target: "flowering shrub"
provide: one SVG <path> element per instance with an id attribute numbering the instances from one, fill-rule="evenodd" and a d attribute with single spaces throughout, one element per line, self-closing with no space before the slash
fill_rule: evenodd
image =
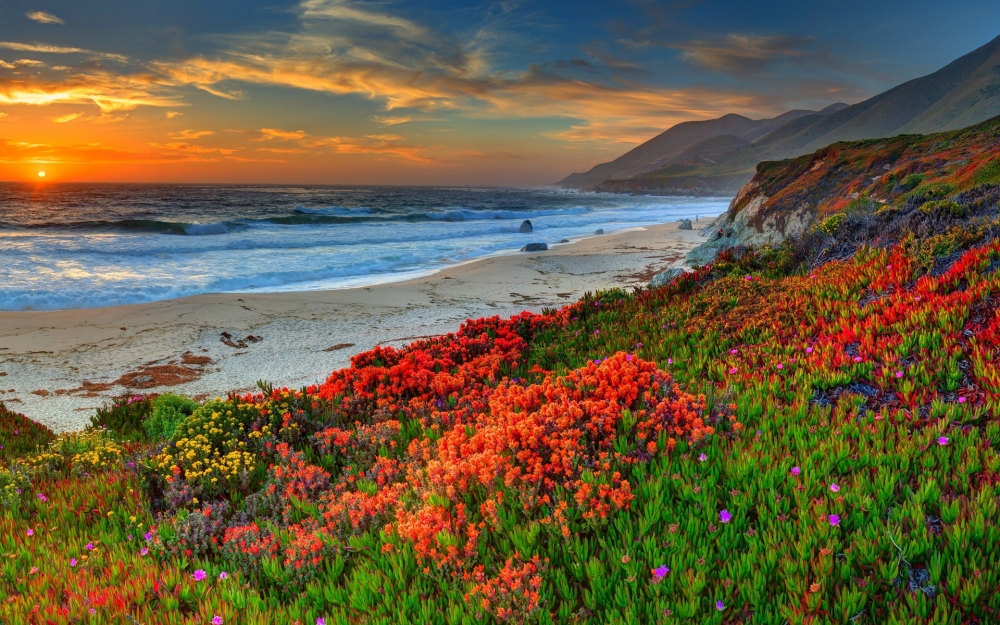
<path id="1" fill-rule="evenodd" d="M 189 398 L 169 393 L 156 396 L 153 400 L 151 415 L 141 423 L 151 440 L 171 439 L 176 429 L 185 418 L 190 415 L 198 408 L 198 404 Z"/>

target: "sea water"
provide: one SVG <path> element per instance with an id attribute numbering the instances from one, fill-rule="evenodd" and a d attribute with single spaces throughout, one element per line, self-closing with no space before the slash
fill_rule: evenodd
<path id="1" fill-rule="evenodd" d="M 49 310 L 97 307 L 154 301 L 204 293 L 290 291 L 344 288 L 409 279 L 479 257 L 516 252 L 527 243 L 578 240 L 602 228 L 605 232 L 721 213 L 726 209 L 728 199 L 632 196 L 572 192 L 559 189 L 460 187 L 383 187 L 86 184 L 39 184 L 1 183 L 0 188 L 0 310 Z M 518 231 L 527 218 L 535 230 L 529 234 Z"/>

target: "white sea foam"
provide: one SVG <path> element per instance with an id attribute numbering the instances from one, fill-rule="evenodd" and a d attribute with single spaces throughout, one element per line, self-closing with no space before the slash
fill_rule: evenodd
<path id="1" fill-rule="evenodd" d="M 365 285 L 426 274 L 441 267 L 492 254 L 514 252 L 528 242 L 550 242 L 591 236 L 598 227 L 607 232 L 702 215 L 716 215 L 727 208 L 724 200 L 681 198 L 636 198 L 557 193 L 528 195 L 525 202 L 484 202 L 484 206 L 432 203 L 417 190 L 379 208 L 346 208 L 331 204 L 265 213 L 235 207 L 227 211 L 203 211 L 191 219 L 182 211 L 145 212 L 139 220 L 123 214 L 114 219 L 132 220 L 138 227 L 113 229 L 66 227 L 0 228 L 0 310 L 44 310 L 95 307 L 153 301 L 210 292 L 287 291 Z M 522 220 L 531 219 L 535 231 L 529 235 L 517 232 Z M 377 191 L 361 190 L 355 201 L 374 196 Z M 290 213 L 319 219 L 285 219 Z M 545 206 L 545 198 L 559 198 Z M 490 193 L 477 192 L 489 201 Z"/>

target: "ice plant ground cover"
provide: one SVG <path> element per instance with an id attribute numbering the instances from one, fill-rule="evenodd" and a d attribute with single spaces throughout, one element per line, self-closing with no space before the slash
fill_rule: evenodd
<path id="1" fill-rule="evenodd" d="M 191 405 L 175 398 L 127 397 L 97 413 L 91 430 L 57 436 L 25 418 L 0 409 L 0 623 L 10 623 L 187 623 L 988 623 L 1000 621 L 1000 533 L 998 529 L 1000 354 L 1000 252 L 990 183 L 967 171 L 970 187 L 949 189 L 959 207 L 976 193 L 988 199 L 936 240 L 901 231 L 897 243 L 859 247 L 846 259 L 813 266 L 795 243 L 776 250 L 733 250 L 712 264 L 654 291 L 597 293 L 559 311 L 470 321 L 452 335 L 361 354 L 317 388 L 273 389 Z M 887 204 L 918 212 L 922 203 L 894 190 Z M 819 242 L 844 234 L 827 223 Z"/>

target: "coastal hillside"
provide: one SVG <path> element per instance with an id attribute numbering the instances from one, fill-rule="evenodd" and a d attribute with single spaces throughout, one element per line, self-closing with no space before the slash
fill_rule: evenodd
<path id="1" fill-rule="evenodd" d="M 776 245 L 788 239 L 820 234 L 836 240 L 841 247 L 851 242 L 841 253 L 852 252 L 862 243 L 879 245 L 898 241 L 908 234 L 929 238 L 958 225 L 975 222 L 996 214 L 996 200 L 1000 194 L 1000 117 L 957 131 L 927 135 L 900 135 L 890 138 L 837 143 L 796 159 L 760 163 L 752 180 L 742 187 L 724 214 L 705 230 L 712 238 L 687 256 L 691 262 L 705 264 L 720 250 L 741 245 Z"/>
<path id="2" fill-rule="evenodd" d="M 735 137 L 748 147 L 754 141 L 784 127 L 792 121 L 805 117 L 813 118 L 848 107 L 843 103 L 832 105 L 820 111 L 792 110 L 771 119 L 753 120 L 737 114 L 728 114 L 715 120 L 683 122 L 676 125 L 612 161 L 598 165 L 583 173 L 574 173 L 557 183 L 561 186 L 569 188 L 587 188 L 607 180 L 627 178 L 662 167 L 685 161 L 701 155 L 698 146 L 719 137 Z"/>
<path id="3" fill-rule="evenodd" d="M 819 157 L 762 165 L 753 191 L 769 199 L 738 198 L 730 212 L 739 217 L 757 203 L 759 217 L 780 223 L 782 211 L 808 202 L 820 227 L 769 246 L 742 245 L 654 290 L 602 291 L 557 310 L 467 321 L 456 333 L 361 353 L 317 386 L 284 390 L 260 381 L 258 390 L 199 403 L 180 396 L 128 394 L 94 413 L 90 429 L 58 436 L 22 415 L 0 407 L 0 621 L 6 625 L 83 622 L 202 623 L 625 623 L 990 623 L 1000 608 L 1000 484 L 1000 370 L 995 357 L 1000 350 L 1000 216 L 997 120 L 961 132 L 832 146 Z"/>
<path id="4" fill-rule="evenodd" d="M 608 164 L 595 167 L 588 179 L 569 177 L 561 183 L 567 186 L 579 186 L 600 191 L 626 193 L 734 193 L 753 176 L 755 164 L 762 161 L 786 159 L 815 151 L 835 142 L 894 136 L 898 134 L 931 133 L 959 129 L 985 120 L 1000 114 L 1000 36 L 930 75 L 915 79 L 854 105 L 823 110 L 816 114 L 795 116 L 767 134 L 749 139 L 751 146 L 733 145 L 726 151 L 717 150 L 708 161 L 679 160 L 668 157 L 658 160 L 650 155 L 662 135 L 636 148 L 629 153 L 647 154 L 644 162 L 656 164 L 641 172 L 629 170 L 612 175 L 615 169 Z M 592 181 L 603 175 L 601 182 Z"/>

